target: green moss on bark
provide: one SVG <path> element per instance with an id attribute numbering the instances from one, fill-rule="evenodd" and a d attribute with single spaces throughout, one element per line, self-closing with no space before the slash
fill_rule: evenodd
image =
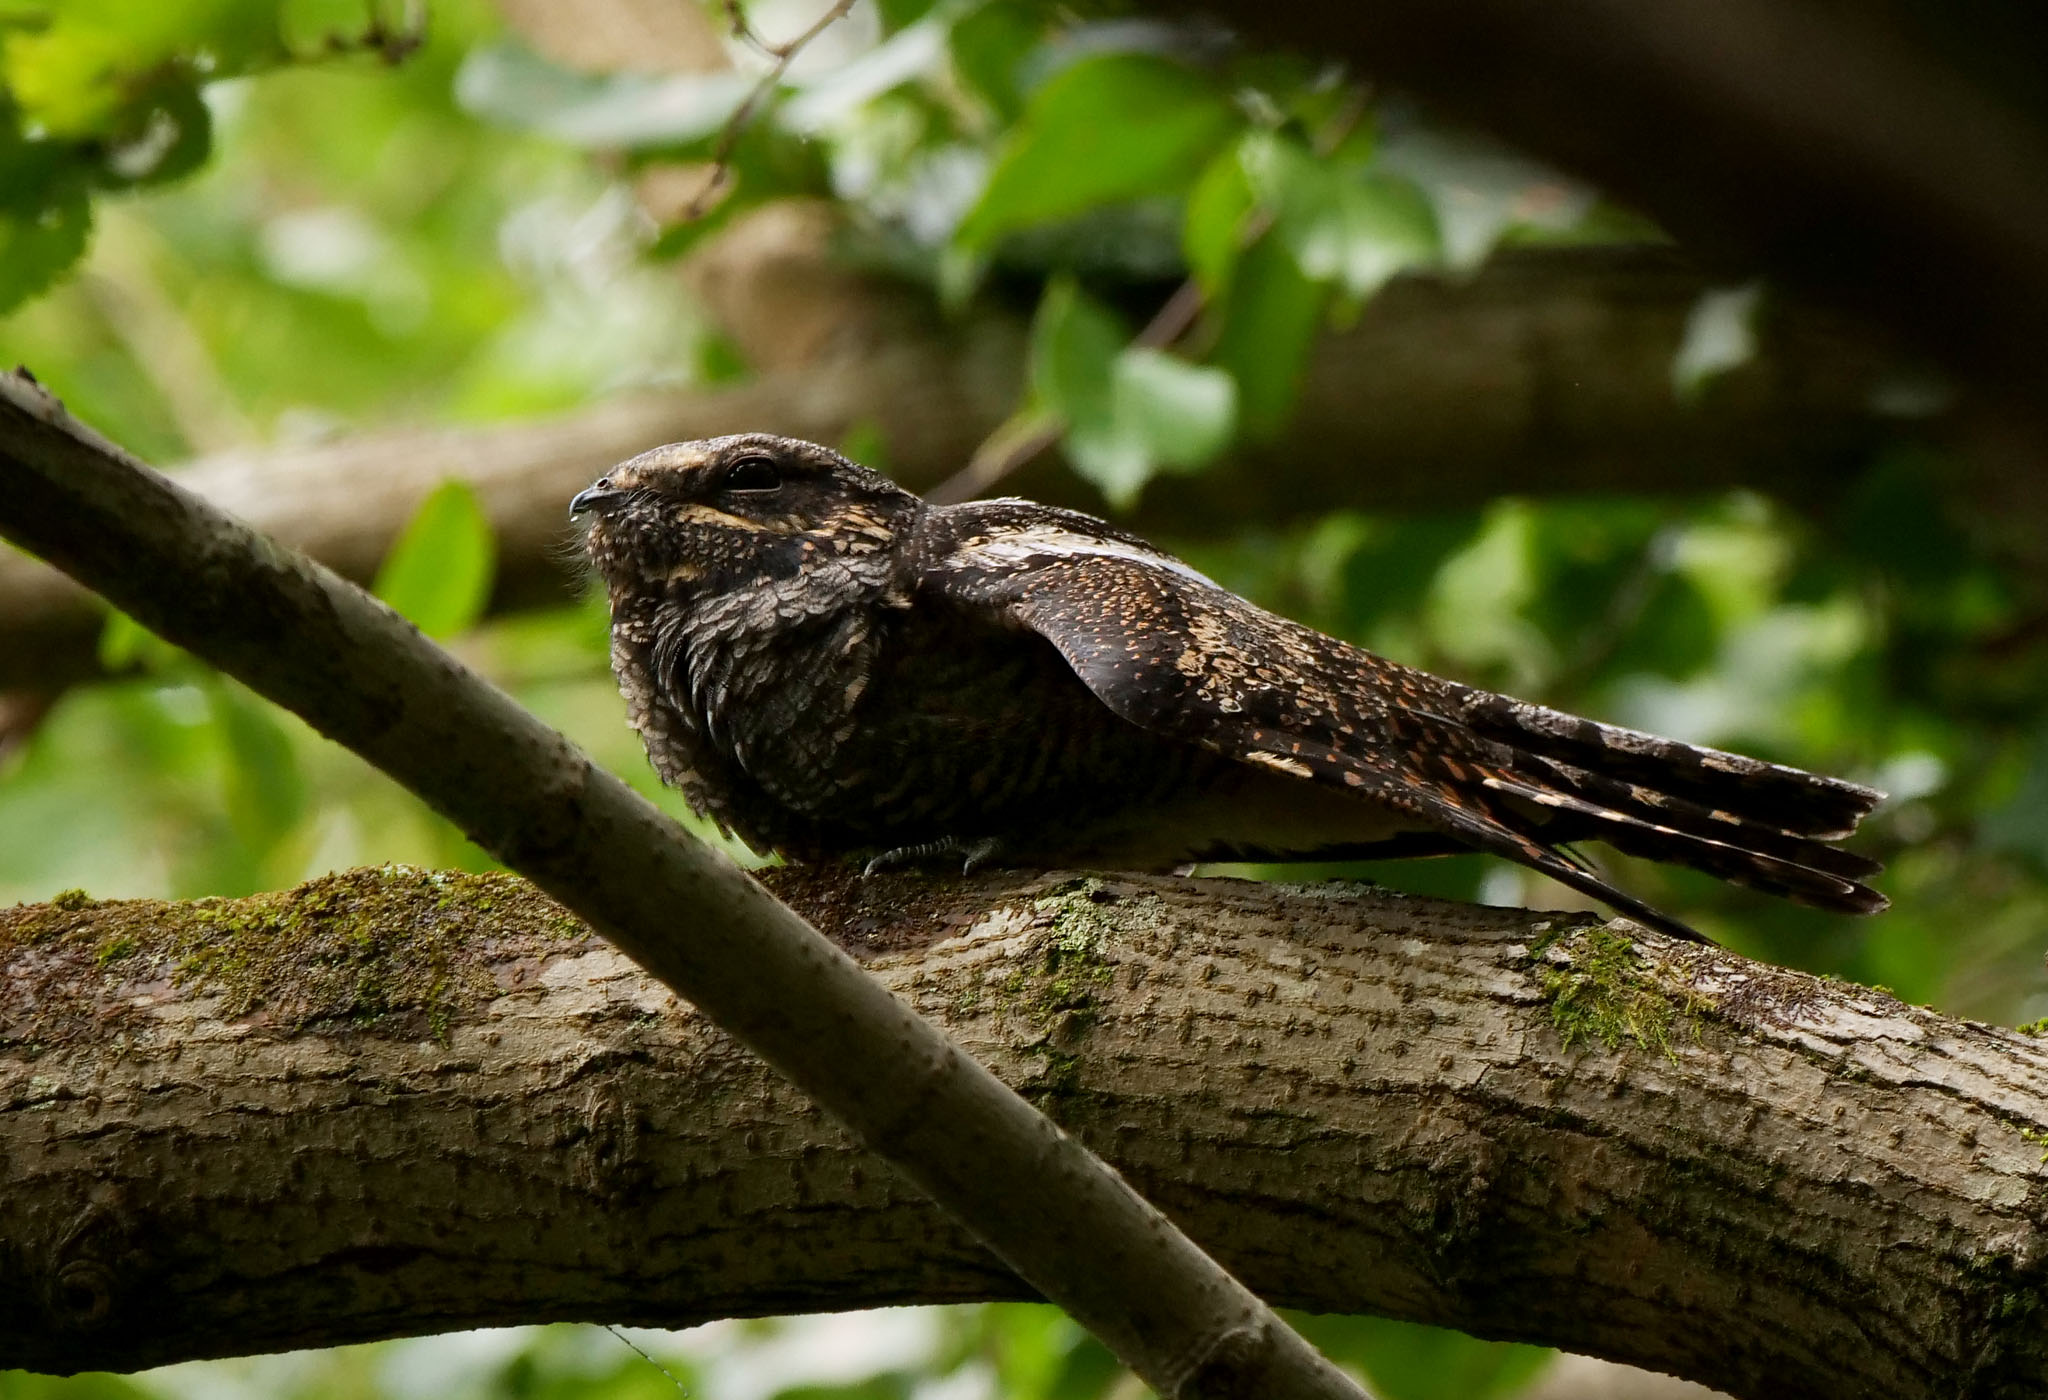
<path id="1" fill-rule="evenodd" d="M 453 1009 L 465 999 L 491 994 L 493 949 L 507 936 L 575 939 L 591 936 L 586 927 L 533 887 L 513 876 L 384 866 L 329 875 L 288 890 L 235 899 L 95 901 L 73 890 L 48 903 L 0 911 L 0 961 L 8 966 L 0 1001 L 0 1043 L 41 1047 L 104 1031 L 108 1022 L 131 1017 L 150 987 L 168 982 L 185 997 L 218 997 L 217 1014 L 229 1020 L 256 1019 L 288 1032 L 319 1022 L 446 1038 Z"/>
<path id="2" fill-rule="evenodd" d="M 1675 1039 L 1696 1026 L 1697 996 L 1675 994 L 1659 977 L 1632 940 L 1611 924 L 1575 927 L 1541 939 L 1531 949 L 1531 957 L 1539 961 L 1542 992 L 1549 1005 L 1551 1022 L 1564 1048 L 1595 1040 L 1612 1051 L 1638 1045 L 1676 1061 Z"/>

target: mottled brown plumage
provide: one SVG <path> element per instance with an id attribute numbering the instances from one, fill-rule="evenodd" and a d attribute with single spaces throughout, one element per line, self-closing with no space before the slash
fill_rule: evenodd
<path id="1" fill-rule="evenodd" d="M 1144 542 L 1089 516 L 1010 499 L 936 508 L 825 448 L 763 434 L 663 446 L 625 463 L 574 501 L 611 602 L 613 667 L 654 766 L 698 811 L 754 847 L 800 858 L 958 856 L 1017 864 L 1165 868 L 1191 861 L 1365 858 L 1478 849 L 1519 861 L 1659 928 L 1698 935 L 1601 879 L 1561 844 L 1585 838 L 1833 910 L 1874 913 L 1886 901 L 1860 881 L 1879 865 L 1828 843 L 1849 834 L 1882 795 L 1865 787 L 1577 718 L 1406 668 L 1257 608 Z"/>

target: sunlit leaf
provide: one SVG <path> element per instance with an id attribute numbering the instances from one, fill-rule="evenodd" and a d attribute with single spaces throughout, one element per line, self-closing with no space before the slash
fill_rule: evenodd
<path id="1" fill-rule="evenodd" d="M 374 588 L 377 595 L 416 624 L 428 637 L 445 638 L 466 630 L 480 618 L 489 598 L 495 567 L 495 537 L 473 490 L 466 482 L 450 478 L 429 493 L 389 551 L 378 571 Z"/>
<path id="2" fill-rule="evenodd" d="M 101 667 L 108 672 L 118 672 L 134 667 L 161 670 L 178 662 L 187 655 L 181 649 L 161 638 L 121 611 L 109 609 L 97 646 Z"/>
<path id="3" fill-rule="evenodd" d="M 1230 439 L 1236 415 L 1236 385 L 1227 371 L 1212 366 L 1200 365 L 1159 350 L 1136 347 L 1121 351 L 1113 366 L 1112 381 L 1118 421 L 1143 443 L 1149 456 L 1159 465 L 1182 468 L 1200 467 L 1213 460 Z"/>
<path id="4" fill-rule="evenodd" d="M 1206 77 L 1170 60 L 1146 54 L 1111 53 L 1077 61 L 1039 88 L 1009 139 L 979 203 L 962 222 L 956 236 L 963 245 L 984 246 L 1006 231 L 1073 216 L 1098 205 L 1181 190 L 1239 123 L 1227 99 Z"/>
<path id="5" fill-rule="evenodd" d="M 1231 373 L 1238 387 L 1240 427 L 1246 437 L 1256 440 L 1275 435 L 1291 413 L 1328 298 L 1328 288 L 1305 277 L 1297 262 L 1273 238 L 1260 239 L 1244 252 L 1230 280 L 1221 310 L 1223 325 L 1212 359 Z"/>
<path id="6" fill-rule="evenodd" d="M 1275 211 L 1275 231 L 1309 279 L 1336 285 L 1352 298 L 1367 297 L 1399 272 L 1434 263 L 1439 249 L 1434 218 L 1428 202 L 1410 182 L 1394 176 L 1361 172 L 1319 161 L 1297 143 L 1275 135 L 1259 135 L 1242 144 L 1242 162 L 1256 198 Z"/>
<path id="7" fill-rule="evenodd" d="M 517 42 L 502 41 L 475 49 L 463 63 L 456 80 L 456 98 L 468 112 L 508 127 L 536 131 L 571 144 L 596 148 L 686 147 L 719 133 L 751 91 L 755 80 L 730 70 L 667 76 L 626 73 L 598 76 L 582 74 L 553 64 Z"/>
<path id="8" fill-rule="evenodd" d="M 1669 368 L 1673 387 L 1680 399 L 1696 400 L 1711 380 L 1750 361 L 1757 353 L 1756 320 L 1762 297 L 1762 283 L 1752 282 L 1739 287 L 1711 289 L 1701 294 L 1688 315 L 1684 336 Z"/>
<path id="9" fill-rule="evenodd" d="M 1256 200 L 1239 151 L 1231 149 L 1211 161 L 1197 180 L 1187 202 L 1182 233 L 1182 250 L 1190 272 L 1207 297 L 1214 299 L 1221 293 L 1242 249 Z"/>
<path id="10" fill-rule="evenodd" d="M 125 0 L 66 0 L 62 3 L 20 7 L 29 14 L 39 11 L 47 22 L 12 26 L 0 34 L 0 78 L 28 122 L 57 140 L 100 137 L 122 126 L 127 108 L 157 82 L 226 78 L 296 58 L 281 38 L 278 0 L 184 0 L 180 3 L 129 3 Z M 359 32 L 370 16 L 366 6 L 358 2 L 352 32 Z"/>
<path id="11" fill-rule="evenodd" d="M 1124 328 L 1111 313 L 1083 294 L 1071 278 L 1059 277 L 1049 283 L 1042 297 L 1033 328 L 1030 363 L 1033 389 L 1041 404 L 1072 426 L 1093 431 L 1107 426 L 1112 416 L 1111 366 L 1128 338 Z"/>
<path id="12" fill-rule="evenodd" d="M 1460 271 L 1474 270 L 1508 233 L 1556 239 L 1578 230 L 1595 207 L 1597 192 L 1482 136 L 1414 124 L 1389 137 L 1378 155 L 1378 169 L 1413 180 L 1435 212 L 1446 265 Z"/>
<path id="13" fill-rule="evenodd" d="M 1227 371 L 1191 363 L 1156 350 L 1127 346 L 1121 324 L 1065 278 L 1048 287 L 1035 328 L 1032 359 L 1035 390 L 1043 406 L 1067 421 L 1066 450 L 1076 470 L 1100 489 L 1114 506 L 1129 506 L 1157 471 L 1196 468 L 1212 460 L 1229 440 L 1235 419 L 1236 387 Z"/>

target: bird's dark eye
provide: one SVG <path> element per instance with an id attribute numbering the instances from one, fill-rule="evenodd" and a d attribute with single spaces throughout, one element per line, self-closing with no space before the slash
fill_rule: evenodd
<path id="1" fill-rule="evenodd" d="M 742 492 L 768 492 L 778 490 L 783 483 L 781 473 L 775 462 L 768 457 L 755 455 L 741 458 L 729 468 L 722 483 L 722 490 Z"/>

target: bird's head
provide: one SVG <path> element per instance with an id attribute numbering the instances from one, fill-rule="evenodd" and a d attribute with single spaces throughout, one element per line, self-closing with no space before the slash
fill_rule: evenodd
<path id="1" fill-rule="evenodd" d="M 867 560 L 888 550 L 921 507 L 919 499 L 878 474 L 816 444 L 765 434 L 746 434 L 660 446 L 621 464 L 571 500 L 571 515 L 587 521 L 585 543 L 592 560 L 613 591 L 667 585 L 670 592 L 719 592 L 796 576 L 818 566 Z"/>

